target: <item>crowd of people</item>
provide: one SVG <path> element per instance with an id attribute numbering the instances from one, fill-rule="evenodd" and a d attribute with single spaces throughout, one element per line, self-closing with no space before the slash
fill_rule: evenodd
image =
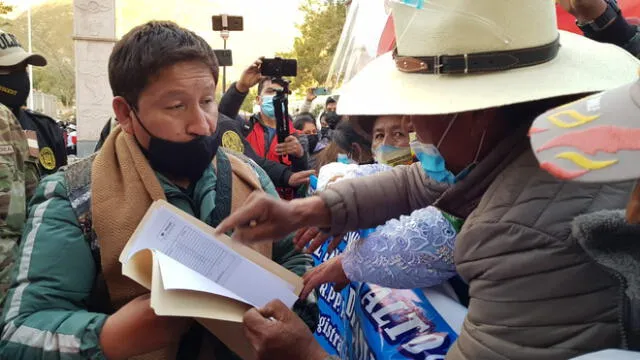
<path id="1" fill-rule="evenodd" d="M 135 27 L 117 42 L 110 56 L 108 70 L 113 99 L 113 117 L 107 120 L 94 154 L 67 166 L 66 148 L 54 121 L 24 108 L 29 82 L 26 65 L 46 66 L 45 57 L 25 52 L 13 35 L 2 33 L 9 45 L 0 50 L 0 186 L 0 294 L 2 303 L 0 359 L 235 359 L 239 357 L 194 319 L 158 316 L 151 309 L 149 291 L 123 275 L 119 256 L 153 201 L 164 200 L 303 277 L 304 287 L 293 310 L 277 300 L 244 314 L 244 331 L 258 359 L 332 359 L 312 336 L 319 322 L 315 290 L 328 283 L 338 290 L 353 281 L 407 289 L 446 286 L 449 298 L 468 309 L 457 340 L 449 349 L 446 359 L 567 359 L 608 348 L 640 350 L 636 239 L 639 228 L 620 219 L 614 231 L 606 227 L 621 217 L 634 187 L 634 181 L 571 182 L 585 173 L 539 165 L 540 148 L 533 149 L 528 135 L 548 131 L 540 122 L 566 131 L 599 121 L 606 107 L 608 121 L 613 124 L 619 111 L 631 122 L 639 117 L 640 30 L 627 22 L 613 0 L 559 0 L 560 5 L 574 15 L 585 37 L 558 30 L 552 1 L 391 1 L 397 49 L 374 60 L 340 89 L 340 97 L 328 97 L 318 119 L 310 111 L 315 95 L 310 90 L 298 114 L 284 114 L 290 133 L 279 140 L 274 97 L 284 91 L 278 78 L 262 76 L 260 57 L 216 100 L 219 66 L 213 50 L 201 36 L 172 22 L 152 21 Z M 327 243 L 336 248 L 346 232 L 370 229 L 364 238 L 349 244 L 345 252 L 314 268 L 310 253 Z M 248 119 L 239 116 L 240 107 L 254 86 L 259 110 Z M 624 150 L 640 150 L 636 140 L 620 145 Z M 612 93 L 580 99 L 616 88 Z"/>

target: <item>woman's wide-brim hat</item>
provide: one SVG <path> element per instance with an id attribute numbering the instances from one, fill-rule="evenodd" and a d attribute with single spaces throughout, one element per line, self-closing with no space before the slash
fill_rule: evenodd
<path id="1" fill-rule="evenodd" d="M 617 87 L 634 80 L 640 61 L 624 50 L 613 45 L 599 43 L 578 35 L 558 30 L 554 0 L 416 0 L 406 1 L 392 0 L 391 5 L 397 40 L 397 50 L 381 56 L 370 63 L 342 88 L 337 112 L 343 115 L 355 115 L 356 123 L 359 115 L 438 115 L 478 110 L 569 95 L 596 92 Z"/>

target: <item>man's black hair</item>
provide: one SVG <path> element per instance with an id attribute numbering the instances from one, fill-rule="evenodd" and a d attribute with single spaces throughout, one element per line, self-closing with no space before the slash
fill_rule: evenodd
<path id="1" fill-rule="evenodd" d="M 109 59 L 109 79 L 112 90 L 114 96 L 121 96 L 133 106 L 137 106 L 140 95 L 149 84 L 163 69 L 184 61 L 200 61 L 211 69 L 215 82 L 217 83 L 219 71 L 218 61 L 213 50 L 204 39 L 193 32 L 183 28 L 172 22 L 164 21 L 152 21 L 145 24 L 135 27 L 124 36 L 115 46 Z"/>

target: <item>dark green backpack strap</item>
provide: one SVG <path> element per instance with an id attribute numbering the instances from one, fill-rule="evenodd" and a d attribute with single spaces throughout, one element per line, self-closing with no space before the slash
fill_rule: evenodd
<path id="1" fill-rule="evenodd" d="M 210 220 L 209 224 L 214 227 L 218 226 L 222 220 L 229 216 L 231 212 L 232 198 L 232 167 L 227 155 L 222 151 L 218 151 L 216 158 L 216 188 L 215 207 L 210 216 Z"/>
<path id="2" fill-rule="evenodd" d="M 91 246 L 92 252 L 98 251 L 96 235 L 93 230 L 91 218 L 91 175 L 92 165 L 96 155 L 95 154 L 63 168 L 60 171 L 64 172 L 64 175 L 67 186 L 67 195 L 73 210 L 80 224 L 83 234 Z"/>
<path id="3" fill-rule="evenodd" d="M 100 251 L 97 237 L 92 224 L 91 201 L 91 175 L 93 162 L 97 154 L 93 155 L 60 169 L 64 174 L 67 187 L 67 195 L 86 241 L 90 246 L 93 259 L 96 266 L 96 275 L 88 303 L 88 307 L 89 311 L 98 312 L 109 314 L 113 312 L 106 283 L 103 278 L 101 266 Z"/>

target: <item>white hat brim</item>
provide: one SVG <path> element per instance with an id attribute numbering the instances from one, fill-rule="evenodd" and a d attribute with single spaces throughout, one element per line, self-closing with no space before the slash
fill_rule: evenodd
<path id="1" fill-rule="evenodd" d="M 492 73 L 461 75 L 411 74 L 398 71 L 390 53 L 380 56 L 369 64 L 341 89 L 341 95 L 337 112 L 342 115 L 436 115 L 478 110 L 568 95 L 596 92 L 617 87 L 634 80 L 638 77 L 639 60 L 617 46 L 599 43 L 572 33 L 560 31 L 561 47 L 557 57 L 550 62 L 530 67 Z"/>
<path id="2" fill-rule="evenodd" d="M 21 52 L 16 52 L 0 57 L 0 67 L 8 67 L 17 65 L 26 62 L 26 64 L 41 67 L 47 65 L 47 61 L 43 56 L 36 54 L 30 54 L 26 52 L 20 51 Z"/>

